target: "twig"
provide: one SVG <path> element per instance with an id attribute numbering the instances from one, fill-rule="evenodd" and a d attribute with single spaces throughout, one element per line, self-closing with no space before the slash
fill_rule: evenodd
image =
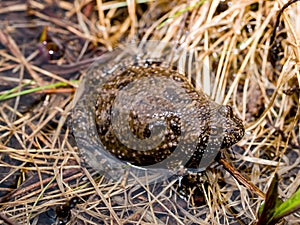
<path id="1" fill-rule="evenodd" d="M 292 0 L 288 2 L 280 9 L 280 10 L 277 16 L 275 24 L 270 40 L 270 45 L 273 45 L 274 40 L 275 40 L 277 29 L 279 25 L 280 22 L 280 18 L 285 9 L 287 8 L 294 3 L 300 0 Z"/>
<path id="2" fill-rule="evenodd" d="M 265 195 L 259 188 L 246 178 L 232 166 L 226 161 L 222 158 L 221 157 L 218 161 L 226 170 L 227 171 L 241 184 L 243 185 L 250 190 L 254 192 L 259 196 L 264 199 L 265 199 L 266 196 Z"/>
<path id="3" fill-rule="evenodd" d="M 2 213 L 0 211 L 0 219 L 4 221 L 7 225 L 18 225 L 20 224 L 10 219 Z"/>
<path id="4" fill-rule="evenodd" d="M 29 73 L 32 77 L 39 85 L 43 85 L 45 83 L 31 67 L 21 52 L 13 38 L 11 38 L 9 34 L 5 31 L 2 29 L 0 29 L 0 42 L 10 50 L 14 56 L 20 60 L 20 61 L 25 67 L 28 71 Z"/>

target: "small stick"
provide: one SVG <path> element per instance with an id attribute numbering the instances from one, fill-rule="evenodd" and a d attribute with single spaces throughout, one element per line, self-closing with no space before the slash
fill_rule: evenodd
<path id="1" fill-rule="evenodd" d="M 284 10 L 292 4 L 297 2 L 298 1 L 300 0 L 292 0 L 290 1 L 285 4 L 284 5 L 280 10 L 277 16 L 274 28 L 273 27 L 273 31 L 270 39 L 270 45 L 272 45 L 274 41 L 276 36 L 277 28 L 279 27 L 280 19 L 281 16 Z"/>
<path id="2" fill-rule="evenodd" d="M 18 223 L 14 221 L 13 221 L 6 216 L 0 212 L 0 219 L 4 221 L 6 223 L 4 224 L 11 225 L 19 225 L 19 223 Z"/>
<path id="3" fill-rule="evenodd" d="M 259 196 L 264 199 L 266 198 L 265 192 L 264 194 L 259 188 L 246 178 L 232 166 L 225 160 L 226 159 L 221 158 L 217 160 L 226 170 L 227 171 L 241 184 L 243 185 L 250 190 L 254 192 Z"/>
<path id="4" fill-rule="evenodd" d="M 35 192 L 36 188 L 41 186 L 41 182 L 43 184 L 50 182 L 53 177 L 48 177 L 50 178 L 46 178 L 41 181 L 38 181 L 34 183 L 27 186 L 24 186 L 27 184 L 25 183 L 17 189 L 16 189 L 4 196 L 0 198 L 0 203 L 10 201 L 11 198 L 16 196 L 19 195 L 24 194 L 29 191 L 33 192 L 34 190 Z M 82 176 L 82 172 L 76 173 L 73 174 L 74 171 L 73 170 L 69 171 L 69 170 L 65 172 L 64 171 L 63 175 L 70 175 L 70 176 L 63 179 L 64 181 L 65 182 L 75 179 L 81 176 Z M 56 186 L 58 184 L 56 183 L 49 185 L 49 188 L 52 188 Z"/>

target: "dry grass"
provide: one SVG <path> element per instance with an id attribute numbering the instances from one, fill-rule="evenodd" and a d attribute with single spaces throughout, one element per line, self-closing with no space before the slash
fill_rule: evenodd
<path id="1" fill-rule="evenodd" d="M 78 83 L 70 82 L 84 74 L 88 65 L 106 50 L 110 50 L 120 43 L 135 40 L 156 40 L 178 43 L 198 49 L 198 60 L 207 66 L 202 68 L 200 80 L 203 89 L 217 102 L 232 105 L 235 113 L 245 120 L 247 134 L 233 149 L 235 157 L 226 160 L 265 193 L 275 172 L 280 176 L 280 195 L 284 200 L 298 189 L 300 182 L 299 90 L 300 28 L 300 3 L 294 4 L 286 10 L 281 19 L 284 23 L 280 30 L 284 35 L 277 38 L 283 45 L 282 59 L 273 67 L 268 60 L 268 51 L 270 47 L 270 38 L 278 10 L 286 1 L 279 0 L 273 1 L 244 0 L 240 1 L 181 1 L 136 1 L 94 1 L 89 0 L 79 1 L 21 1 L 0 1 L 0 95 L 13 88 L 18 91 L 60 81 L 66 82 L 70 86 L 44 90 L 0 102 L 0 208 L 2 220 L 6 215 L 8 224 L 51 224 L 56 220 L 50 216 L 51 209 L 64 204 L 76 195 L 82 200 L 71 212 L 70 224 L 255 224 L 258 209 L 263 199 L 240 184 L 220 166 L 215 166 L 207 172 L 210 185 L 204 188 L 207 204 L 197 207 L 179 197 L 174 190 L 173 180 L 152 186 L 132 186 L 123 181 L 113 183 L 107 181 L 91 169 L 80 164 L 80 158 L 70 131 L 71 100 Z M 65 52 L 59 57 L 50 61 L 40 52 L 44 49 L 38 39 L 46 25 L 53 42 Z M 298 213 L 288 217 L 289 224 L 294 224 L 300 220 Z M 222 10 L 218 7 L 219 3 L 231 6 Z M 296 89 L 288 95 L 283 90 Z"/>

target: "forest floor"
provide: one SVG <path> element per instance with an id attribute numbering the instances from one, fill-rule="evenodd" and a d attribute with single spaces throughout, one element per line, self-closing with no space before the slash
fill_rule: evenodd
<path id="1" fill-rule="evenodd" d="M 0 223 L 13 225 L 22 224 L 145 224 L 256 224 L 260 205 L 264 202 L 264 196 L 251 188 L 251 184 L 266 194 L 275 173 L 279 175 L 279 195 L 283 200 L 288 198 L 299 188 L 300 182 L 300 115 L 299 111 L 300 75 L 299 71 L 300 47 L 300 3 L 296 3 L 287 8 L 282 15 L 274 41 L 272 36 L 279 10 L 287 2 L 282 0 L 270 1 L 248 0 L 218 1 L 170 1 L 164 0 L 110 1 L 16 0 L 0 1 Z M 210 98 L 219 103 L 231 105 L 235 114 L 244 121 L 246 132 L 242 140 L 231 148 L 222 152 L 222 158 L 247 180 L 246 186 L 228 172 L 222 163 L 213 163 L 206 171 L 207 182 L 200 185 L 202 195 L 194 195 L 192 190 L 186 199 L 179 195 L 176 189 L 176 180 L 171 179 L 150 185 L 131 185 L 124 180 L 111 182 L 84 163 L 72 134 L 72 112 L 74 95 L 89 66 L 107 52 L 123 43 L 154 40 L 182 45 L 197 52 L 197 61 L 206 65 L 201 67 L 199 82 L 200 86 Z M 297 224 L 300 220 L 300 214 L 294 213 L 285 219 L 282 224 Z"/>

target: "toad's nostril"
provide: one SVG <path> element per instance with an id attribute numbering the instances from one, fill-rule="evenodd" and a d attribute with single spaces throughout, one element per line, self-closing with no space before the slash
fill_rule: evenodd
<path id="1" fill-rule="evenodd" d="M 235 132 L 235 129 L 231 127 L 232 128 L 228 128 L 227 131 L 227 133 L 232 134 Z"/>

